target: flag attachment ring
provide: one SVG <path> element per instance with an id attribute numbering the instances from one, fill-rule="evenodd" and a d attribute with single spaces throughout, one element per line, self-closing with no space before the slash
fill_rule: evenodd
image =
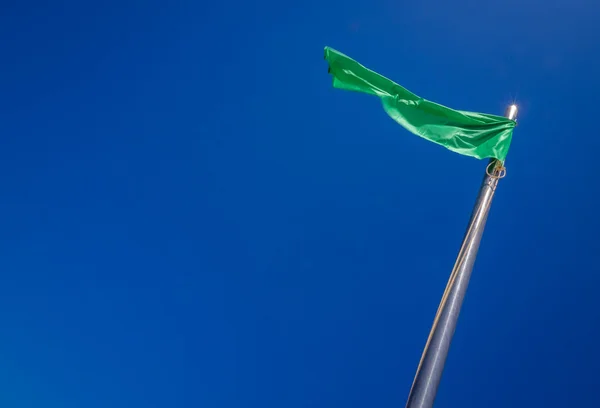
<path id="1" fill-rule="evenodd" d="M 505 177 L 506 175 L 506 169 L 503 164 L 499 161 L 497 160 L 493 160 L 487 165 L 486 169 L 486 173 L 489 177 L 497 179 L 501 179 Z M 494 170 L 493 168 L 492 173 L 490 173 L 490 168 L 493 164 L 494 166 Z"/>

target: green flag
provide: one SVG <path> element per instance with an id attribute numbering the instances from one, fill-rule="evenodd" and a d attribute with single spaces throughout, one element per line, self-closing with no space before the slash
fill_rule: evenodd
<path id="1" fill-rule="evenodd" d="M 389 116 L 412 133 L 443 146 L 452 151 L 479 159 L 488 158 L 495 158 L 503 162 L 509 149 L 516 122 L 501 116 L 454 110 L 422 98 L 390 80 L 368 69 L 347 56 L 326 46 L 325 57 L 329 65 L 329 72 L 334 76 L 333 83 L 335 88 L 361 92 L 378 96 L 382 101 L 385 110 Z"/>

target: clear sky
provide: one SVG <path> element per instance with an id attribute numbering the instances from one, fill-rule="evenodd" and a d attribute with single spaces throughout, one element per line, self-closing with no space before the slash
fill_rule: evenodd
<path id="1" fill-rule="evenodd" d="M 426 98 L 454 108 L 500 114 L 514 100 L 520 105 L 519 122 L 507 160 L 508 175 L 499 186 L 438 396 L 437 407 L 599 407 L 600 257 L 597 162 L 600 79 L 600 6 L 596 0 L 516 1 L 298 1 L 292 2 L 120 1 L 2 2 L 0 17 L 0 213 L 0 407 L 382 408 L 403 406 L 437 306 L 462 238 L 486 163 L 458 155 L 410 134 L 386 116 L 376 98 L 333 89 L 323 56 L 324 45 L 332 46 Z"/>

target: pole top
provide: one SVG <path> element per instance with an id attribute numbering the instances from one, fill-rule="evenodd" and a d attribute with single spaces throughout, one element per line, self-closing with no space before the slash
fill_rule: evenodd
<path id="1" fill-rule="evenodd" d="M 515 120 L 518 112 L 518 109 L 516 104 L 511 104 L 507 109 L 505 115 L 508 119 Z"/>

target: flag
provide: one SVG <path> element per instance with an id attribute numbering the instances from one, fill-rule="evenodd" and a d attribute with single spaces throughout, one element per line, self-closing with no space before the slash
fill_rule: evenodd
<path id="1" fill-rule="evenodd" d="M 494 158 L 504 162 L 509 149 L 516 122 L 501 116 L 464 111 L 455 110 L 424 99 L 412 93 L 398 84 L 367 68 L 345 55 L 331 48 L 325 47 L 325 58 L 329 65 L 329 71 L 333 76 L 333 84 L 335 88 L 365 93 L 377 96 L 381 99 L 384 109 L 392 119 L 414 134 L 445 147 L 454 152 L 479 159 Z"/>

